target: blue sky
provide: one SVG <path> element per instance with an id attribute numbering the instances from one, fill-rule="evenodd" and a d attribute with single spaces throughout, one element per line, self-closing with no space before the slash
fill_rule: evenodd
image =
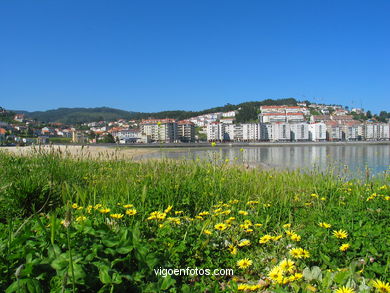
<path id="1" fill-rule="evenodd" d="M 318 102 L 362 106 L 375 112 L 382 110 L 390 111 L 390 16 L 390 1 L 320 1 L 312 0 L 278 1 L 177 0 L 107 1 L 46 0 L 34 1 L 2 0 L 0 4 L 0 106 L 10 109 L 41 110 L 63 107 L 86 107 L 107 106 L 136 111 L 157 111 L 171 109 L 197 110 L 220 105 L 273 98 L 294 97 Z"/>

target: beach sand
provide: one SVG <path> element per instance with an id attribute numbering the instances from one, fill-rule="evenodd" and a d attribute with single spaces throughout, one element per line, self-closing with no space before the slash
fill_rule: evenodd
<path id="1" fill-rule="evenodd" d="M 59 154 L 64 157 L 107 160 L 112 159 L 131 159 L 138 160 L 143 155 L 158 151 L 155 149 L 145 148 L 141 149 L 133 148 L 126 148 L 122 147 L 118 148 L 114 147 L 99 146 L 95 146 L 55 145 L 46 145 L 44 146 L 36 146 L 14 147 L 1 147 L 0 151 L 3 151 L 23 156 L 27 156 L 42 153 L 52 153 Z"/>

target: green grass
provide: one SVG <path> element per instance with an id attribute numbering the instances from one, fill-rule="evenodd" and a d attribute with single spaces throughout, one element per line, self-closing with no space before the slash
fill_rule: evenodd
<path id="1" fill-rule="evenodd" d="M 236 291 L 238 284 L 257 284 L 260 279 L 269 290 L 277 292 L 304 292 L 309 284 L 322 292 L 331 292 L 335 288 L 346 285 L 366 293 L 372 279 L 386 279 L 390 274 L 390 220 L 388 176 L 364 182 L 358 179 L 347 181 L 330 173 L 289 171 L 282 172 L 247 169 L 241 166 L 231 166 L 214 158 L 210 161 L 148 161 L 140 163 L 112 158 L 103 161 L 63 158 L 57 153 L 21 157 L 0 153 L 0 270 L 0 290 L 11 292 L 30 289 L 47 291 L 49 287 L 55 291 L 104 291 L 121 292 L 125 290 L 151 292 L 168 291 L 177 292 Z M 310 259 L 296 259 L 294 273 L 305 273 L 300 281 L 279 284 L 268 277 L 269 271 L 285 258 L 290 258 L 289 247 L 301 247 L 310 251 Z M 157 277 L 152 269 L 159 268 L 235 268 L 235 278 L 210 276 Z M 115 213 L 125 214 L 124 204 L 133 204 L 138 214 L 115 220 L 108 215 Z M 152 211 L 163 212 L 169 205 L 174 207 L 163 220 L 146 220 Z M 249 239 L 252 246 L 240 248 L 235 256 L 230 253 L 227 243 L 237 247 L 241 239 Z M 237 268 L 236 261 L 244 257 L 254 261 L 253 267 L 244 270 Z M 257 240 L 264 235 L 283 235 L 280 240 L 260 245 Z M 301 236 L 301 241 L 293 242 L 285 232 L 284 224 L 291 224 L 291 230 Z M 224 231 L 216 231 L 213 225 L 224 222 L 232 215 L 231 226 Z M 241 226 L 244 220 L 263 224 L 246 233 Z M 349 232 L 346 240 L 336 239 L 331 232 L 334 228 Z M 110 209 L 110 213 L 104 214 L 93 208 L 98 204 Z M 338 251 L 341 243 L 349 243 L 352 247 L 345 252 Z M 318 226 L 319 221 L 330 223 L 333 227 L 327 230 Z M 195 218 L 202 211 L 208 211 L 211 215 Z M 178 218 L 181 224 L 175 224 L 167 218 Z M 68 228 L 61 224 L 61 220 L 70 221 Z M 239 215 L 238 210 L 248 211 L 248 215 Z M 308 269 L 321 270 L 319 276 Z M 211 235 L 203 234 L 204 230 L 211 230 Z M 84 208 L 71 208 L 72 203 Z M 247 201 L 259 201 L 249 206 Z M 174 211 L 184 211 L 176 216 Z M 226 213 L 215 212 L 219 208 Z"/>

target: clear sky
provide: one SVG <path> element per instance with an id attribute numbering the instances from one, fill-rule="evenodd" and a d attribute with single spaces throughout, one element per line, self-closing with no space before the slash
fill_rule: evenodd
<path id="1" fill-rule="evenodd" d="M 1 0 L 0 5 L 0 106 L 10 109 L 43 110 L 61 107 L 86 107 L 107 106 L 136 111 L 185 110 L 197 110 L 220 105 L 273 98 L 293 97 L 318 102 L 342 104 L 357 107 L 362 105 L 365 109 L 390 111 L 390 1 L 298 0 L 251 0 L 176 0 L 142 0 L 138 1 L 128 0 L 25 0 Z"/>

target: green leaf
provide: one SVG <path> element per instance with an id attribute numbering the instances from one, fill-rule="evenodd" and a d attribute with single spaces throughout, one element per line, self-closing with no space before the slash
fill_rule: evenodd
<path id="1" fill-rule="evenodd" d="M 130 253 L 133 249 L 133 247 L 131 246 L 127 246 L 125 247 L 121 247 L 115 250 L 120 254 L 126 254 Z"/>
<path id="2" fill-rule="evenodd" d="M 163 281 L 161 285 L 160 286 L 160 290 L 166 290 L 173 286 L 176 282 L 177 281 L 172 278 L 172 277 L 168 275 L 167 277 L 163 278 Z"/>
<path id="3" fill-rule="evenodd" d="M 101 266 L 99 269 L 99 277 L 100 281 L 104 284 L 111 284 L 112 281 L 110 276 L 108 272 L 109 268 L 104 266 Z"/>

